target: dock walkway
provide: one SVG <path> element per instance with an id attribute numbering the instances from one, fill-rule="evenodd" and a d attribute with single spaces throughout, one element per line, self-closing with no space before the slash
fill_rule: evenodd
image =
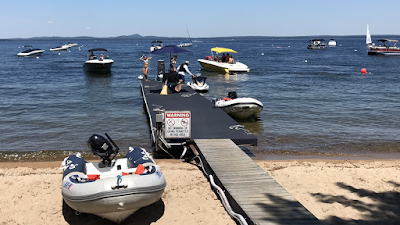
<path id="1" fill-rule="evenodd" d="M 292 225 L 301 224 L 313 225 L 322 223 L 313 215 L 289 193 L 261 168 L 236 145 L 231 140 L 225 139 L 195 139 L 194 142 L 199 152 L 205 160 L 208 167 L 216 177 L 215 179 L 223 186 L 227 194 L 231 197 L 230 202 L 235 211 L 242 211 L 251 222 L 248 221 L 249 224 L 266 225 L 275 225 L 288 224 Z"/>

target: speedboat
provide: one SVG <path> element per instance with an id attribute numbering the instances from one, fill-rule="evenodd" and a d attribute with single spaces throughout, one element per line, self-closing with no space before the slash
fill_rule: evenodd
<path id="1" fill-rule="evenodd" d="M 307 48 L 308 49 L 326 49 L 327 47 L 327 46 L 324 39 L 313 39 L 311 40 L 310 40 L 308 45 Z"/>
<path id="2" fill-rule="evenodd" d="M 215 102 L 215 107 L 220 108 L 227 113 L 233 117 L 235 117 L 241 119 L 245 119 L 250 117 L 262 111 L 263 107 L 263 104 L 259 101 L 253 98 L 246 97 L 238 98 L 236 92 L 233 91 L 228 93 L 228 97 L 224 97 L 223 99 L 217 100 Z"/>
<path id="3" fill-rule="evenodd" d="M 67 44 L 59 46 L 58 46 L 54 48 L 51 48 L 50 51 L 64 51 L 70 48 L 70 47 L 72 47 Z"/>
<path id="4" fill-rule="evenodd" d="M 192 78 L 192 82 L 187 82 L 187 85 L 191 87 L 194 90 L 200 92 L 207 92 L 209 89 L 209 85 L 205 83 L 206 77 L 200 76 L 196 77 L 194 77 Z"/>
<path id="5" fill-rule="evenodd" d="M 67 45 L 71 47 L 74 47 L 78 45 L 77 43 L 68 43 Z"/>
<path id="6" fill-rule="evenodd" d="M 233 53 L 237 54 L 237 51 L 227 48 L 216 47 L 211 49 L 211 56 L 208 56 L 203 59 L 198 59 L 198 61 L 203 68 L 203 69 L 225 73 L 234 72 L 249 72 L 249 70 L 248 66 L 243 63 L 237 61 L 233 61 L 233 63 L 223 62 L 219 59 L 217 55 L 220 53 Z"/>
<path id="7" fill-rule="evenodd" d="M 331 47 L 335 47 L 337 43 L 336 42 L 334 39 L 330 39 L 328 43 L 328 46 Z"/>
<path id="8" fill-rule="evenodd" d="M 85 61 L 84 66 L 84 70 L 87 71 L 110 71 L 114 60 L 111 59 L 107 50 L 102 48 L 95 48 L 97 49 L 92 49 L 88 50 L 87 61 Z M 104 56 L 102 58 L 101 54 L 102 55 Z M 96 53 L 97 55 L 94 54 Z"/>
<path id="9" fill-rule="evenodd" d="M 63 173 L 62 186 L 62 193 L 63 199 L 67 205 L 78 212 L 93 214 L 117 223 L 120 223 L 132 214 L 141 208 L 159 201 L 163 193 L 166 186 L 166 181 L 158 166 L 150 155 L 145 149 L 136 147 L 130 147 L 125 157 L 118 159 L 114 159 L 120 149 L 106 133 L 107 139 L 102 136 L 94 134 L 88 139 L 88 145 L 92 152 L 101 158 L 102 162 L 88 162 L 83 159 L 79 153 L 70 156 L 64 159 L 62 163 Z"/>
<path id="10" fill-rule="evenodd" d="M 368 55 L 400 55 L 400 48 L 396 46 L 396 44 L 398 41 L 399 40 L 385 39 L 380 39 L 376 41 L 380 44 L 377 46 L 373 43 L 369 46 Z"/>
<path id="11" fill-rule="evenodd" d="M 152 41 L 152 46 L 150 48 L 150 52 L 154 52 L 153 51 L 161 49 L 163 46 L 163 45 L 162 41 L 154 40 L 156 41 Z"/>
<path id="12" fill-rule="evenodd" d="M 188 41 L 184 41 L 186 42 L 183 42 L 176 46 L 181 47 L 191 47 L 192 45 L 192 43 Z"/>
<path id="13" fill-rule="evenodd" d="M 29 45 L 22 46 L 25 48 L 25 50 L 17 54 L 18 57 L 23 57 L 34 56 L 38 56 L 42 54 L 45 50 L 37 49 L 34 48 L 30 45 Z"/>

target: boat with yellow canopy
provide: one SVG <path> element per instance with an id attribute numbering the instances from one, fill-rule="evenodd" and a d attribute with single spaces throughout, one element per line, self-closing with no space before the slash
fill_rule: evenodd
<path id="1" fill-rule="evenodd" d="M 248 66 L 243 63 L 234 60 L 235 57 L 236 59 L 236 55 L 229 61 L 229 58 L 225 60 L 221 57 L 219 57 L 219 54 L 228 55 L 230 54 L 237 54 L 237 51 L 236 51 L 232 49 L 219 47 L 213 47 L 215 48 L 211 48 L 211 56 L 207 56 L 203 59 L 198 59 L 198 61 L 203 68 L 203 69 L 208 70 L 226 73 L 233 72 L 249 72 L 249 70 Z"/>

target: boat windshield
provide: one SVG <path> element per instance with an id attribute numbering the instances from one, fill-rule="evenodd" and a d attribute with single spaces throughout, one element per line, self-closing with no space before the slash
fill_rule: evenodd
<path id="1" fill-rule="evenodd" d="M 105 49 L 97 48 L 99 49 L 92 49 L 88 50 L 87 58 L 90 60 L 97 59 L 101 59 L 101 55 L 105 56 L 104 57 L 103 59 L 111 59 L 111 58 L 108 51 Z"/>

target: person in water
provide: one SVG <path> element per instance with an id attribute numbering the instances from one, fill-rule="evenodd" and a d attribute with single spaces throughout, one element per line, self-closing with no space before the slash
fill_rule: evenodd
<path id="1" fill-rule="evenodd" d="M 148 58 L 146 55 L 143 54 L 141 58 L 139 59 L 144 62 L 143 69 L 143 75 L 145 76 L 146 80 L 147 82 L 148 80 L 148 74 L 149 64 L 149 60 L 153 58 L 151 57 Z"/>

